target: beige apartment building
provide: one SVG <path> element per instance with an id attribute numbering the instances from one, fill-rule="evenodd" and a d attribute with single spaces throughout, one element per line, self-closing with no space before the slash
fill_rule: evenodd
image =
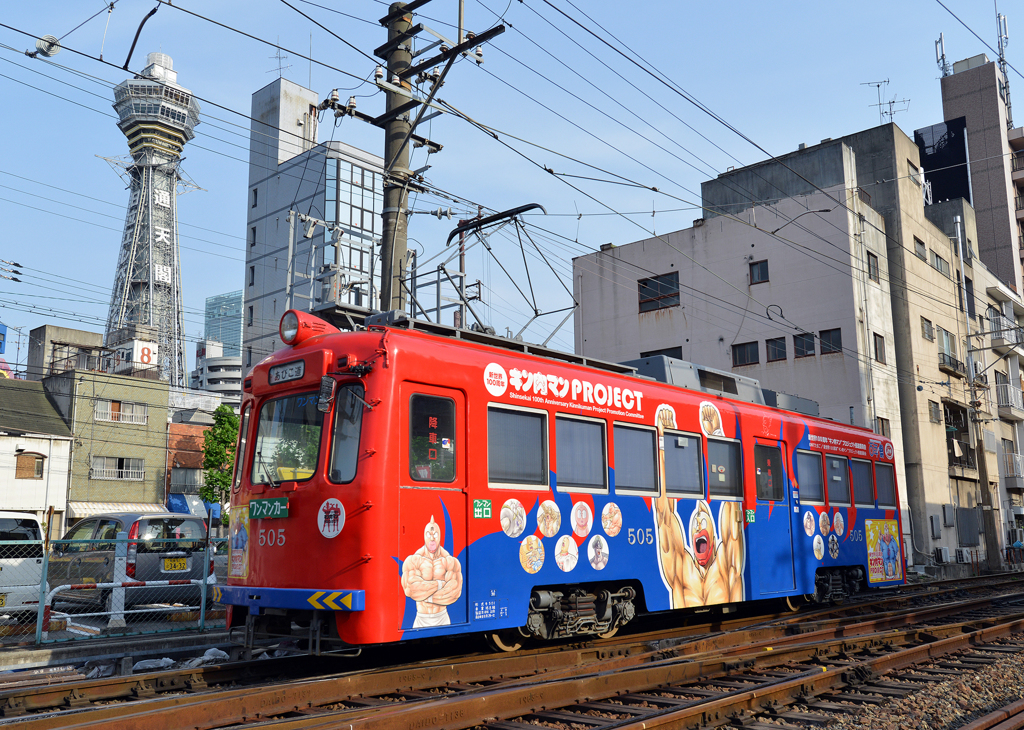
<path id="1" fill-rule="evenodd" d="M 603 250 L 574 260 L 577 353 L 598 358 L 621 361 L 651 354 L 665 354 L 758 379 L 763 387 L 817 401 L 824 417 L 869 428 L 892 437 L 896 448 L 908 562 L 937 575 L 965 574 L 974 562 L 998 568 L 1005 547 L 1019 537 L 1024 513 L 1020 424 L 1024 414 L 1018 357 L 1024 356 L 1016 320 L 1024 311 L 1020 297 L 974 256 L 979 244 L 973 208 L 961 199 L 926 205 L 917 144 L 893 124 L 889 124 L 726 173 L 702 186 L 705 214 L 690 229 Z"/>

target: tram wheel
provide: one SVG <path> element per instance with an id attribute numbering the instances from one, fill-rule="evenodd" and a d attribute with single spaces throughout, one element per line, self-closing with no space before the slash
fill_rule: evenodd
<path id="1" fill-rule="evenodd" d="M 603 633 L 598 633 L 597 636 L 602 639 L 609 639 L 615 636 L 618 632 L 620 626 L 616 626 Z"/>
<path id="2" fill-rule="evenodd" d="M 795 612 L 799 610 L 803 604 L 803 600 L 798 598 L 795 603 L 792 596 L 787 596 L 785 600 L 788 608 L 791 612 Z"/>
<path id="3" fill-rule="evenodd" d="M 515 630 L 503 630 L 505 631 L 490 632 L 485 634 L 485 640 L 494 651 L 511 652 L 521 649 L 524 643 L 524 639 Z"/>

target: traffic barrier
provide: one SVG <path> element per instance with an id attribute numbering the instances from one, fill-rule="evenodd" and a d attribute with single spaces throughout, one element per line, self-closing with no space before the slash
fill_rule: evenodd
<path id="1" fill-rule="evenodd" d="M 113 583 L 99 583 L 65 584 L 52 589 L 47 595 L 44 602 L 44 612 L 48 615 L 51 611 L 54 597 L 63 591 L 74 590 L 96 590 L 136 588 L 149 588 L 193 585 L 202 588 L 204 581 L 193 579 L 188 580 L 134 581 L 125 581 Z M 100 615 L 134 613 L 145 613 L 146 609 L 130 611 L 123 610 L 123 605 L 122 610 L 113 612 L 107 611 L 93 613 L 79 614 L 79 616 L 95 616 Z M 48 629 L 44 628 L 42 635 L 43 640 L 48 638 Z M 120 625 L 124 626 L 123 617 Z"/>

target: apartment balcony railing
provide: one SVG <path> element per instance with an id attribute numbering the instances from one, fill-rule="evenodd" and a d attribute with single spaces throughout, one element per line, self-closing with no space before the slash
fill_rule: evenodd
<path id="1" fill-rule="evenodd" d="M 1004 453 L 1004 472 L 1006 477 L 1011 478 L 1019 478 L 1024 477 L 1024 454 L 1011 453 Z"/>
<path id="2" fill-rule="evenodd" d="M 181 483 L 172 481 L 169 486 L 169 492 L 173 494 L 200 494 L 200 488 L 204 485 L 197 483 Z"/>
<path id="3" fill-rule="evenodd" d="M 990 318 L 990 326 L 992 342 L 992 347 L 998 349 L 1004 349 L 1013 347 L 1021 343 L 1022 338 L 1020 328 L 1016 322 L 1001 315 L 996 315 Z"/>
<path id="4" fill-rule="evenodd" d="M 1012 160 L 1012 171 L 1017 172 L 1015 171 L 1024 170 L 1024 156 L 1013 155 Z"/>
<path id="5" fill-rule="evenodd" d="M 1019 196 L 1015 196 L 1015 209 L 1020 210 L 1024 209 L 1024 197 Z"/>
<path id="6" fill-rule="evenodd" d="M 955 357 L 943 352 L 939 352 L 939 368 L 944 371 L 961 376 L 966 376 L 966 368 L 963 362 L 959 361 Z"/>
<path id="7" fill-rule="evenodd" d="M 957 467 L 967 469 L 977 469 L 976 465 L 975 450 L 969 446 L 967 442 L 960 441 L 953 439 L 947 439 L 947 446 L 948 458 L 950 467 Z"/>
<path id="8" fill-rule="evenodd" d="M 98 480 L 114 480 L 141 481 L 145 481 L 145 470 L 121 469 L 104 469 L 92 468 L 90 474 L 90 478 Z"/>
<path id="9" fill-rule="evenodd" d="M 1024 420 L 1024 394 L 1019 387 L 1009 383 L 999 383 L 996 387 L 997 401 L 1000 417 L 1007 420 L 1018 421 Z"/>
<path id="10" fill-rule="evenodd" d="M 148 421 L 148 413 L 128 413 L 121 411 L 95 410 L 95 419 L 99 421 L 116 422 L 146 425 Z"/>

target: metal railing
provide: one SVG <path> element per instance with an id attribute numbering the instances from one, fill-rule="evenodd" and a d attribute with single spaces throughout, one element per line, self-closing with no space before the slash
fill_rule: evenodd
<path id="1" fill-rule="evenodd" d="M 1024 410 L 1024 395 L 1020 387 L 1007 383 L 999 383 L 996 387 L 998 407 L 1013 408 L 1020 410 Z"/>
<path id="2" fill-rule="evenodd" d="M 959 373 L 966 374 L 966 368 L 963 362 L 959 361 L 953 356 L 943 352 L 939 352 L 939 366 L 949 368 Z"/>
<path id="3" fill-rule="evenodd" d="M 90 474 L 90 478 L 100 480 L 115 480 L 144 481 L 146 473 L 144 469 L 140 470 L 130 469 L 118 469 L 92 468 Z"/>
<path id="4" fill-rule="evenodd" d="M 1021 336 L 1020 329 L 1016 322 L 1002 315 L 996 315 L 990 318 L 990 326 L 993 340 L 1001 339 L 1012 344 L 1017 344 L 1021 342 Z"/>
<path id="5" fill-rule="evenodd" d="M 971 469 L 976 469 L 975 449 L 971 448 L 967 442 L 961 441 L 954 439 L 947 439 L 947 445 L 948 461 L 950 466 Z"/>
<path id="6" fill-rule="evenodd" d="M 1012 171 L 1016 172 L 1017 171 L 1024 169 L 1024 156 L 1016 154 L 1011 157 L 1012 163 Z"/>
<path id="7" fill-rule="evenodd" d="M 1006 477 L 1015 477 L 1017 478 L 1024 477 L 1024 454 L 1009 452 L 1004 454 L 1004 472 Z"/>
<path id="8" fill-rule="evenodd" d="M 1024 209 L 1024 197 L 1016 196 L 1015 199 L 1015 206 L 1016 210 L 1020 210 Z"/>
<path id="9" fill-rule="evenodd" d="M 33 640 L 38 644 L 90 638 L 204 629 L 224 625 L 225 607 L 215 603 L 217 585 L 227 583 L 227 540 L 223 538 L 175 539 L 128 541 L 124 532 L 120 539 L 69 541 L 1 541 L 0 551 L 0 646 Z"/>
<path id="10" fill-rule="evenodd" d="M 148 421 L 148 410 L 141 413 L 127 413 L 123 411 L 115 411 L 100 409 L 95 410 L 95 419 L 99 421 L 117 422 L 146 425 Z"/>

